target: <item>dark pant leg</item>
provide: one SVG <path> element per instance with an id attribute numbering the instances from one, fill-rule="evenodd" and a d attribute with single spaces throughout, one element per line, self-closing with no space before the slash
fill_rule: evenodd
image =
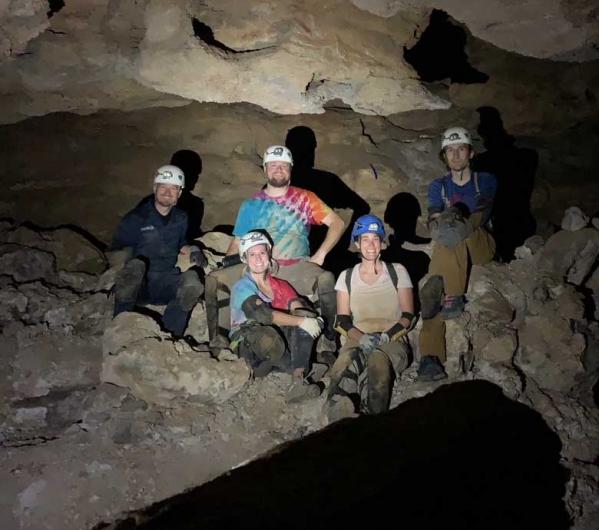
<path id="1" fill-rule="evenodd" d="M 368 391 L 367 408 L 369 413 L 376 414 L 386 411 L 389 407 L 392 385 L 393 387 L 394 371 L 392 365 L 387 355 L 382 350 L 375 350 L 369 355 L 367 363 L 368 367 Z"/>
<path id="2" fill-rule="evenodd" d="M 185 330 L 192 311 L 197 302 L 204 291 L 204 287 L 198 274 L 195 270 L 191 269 L 179 275 L 175 295 L 169 300 L 163 316 L 163 321 L 164 327 L 176 337 L 182 337 Z"/>
<path id="3" fill-rule="evenodd" d="M 143 286 L 146 274 L 146 264 L 140 259 L 135 258 L 129 261 L 119 273 L 116 278 L 114 291 L 115 297 L 114 316 L 126 311 L 132 311 L 136 304 Z"/>
<path id="4" fill-rule="evenodd" d="M 306 332 L 299 327 L 291 326 L 283 326 L 281 329 L 285 337 L 290 355 L 291 367 L 293 371 L 300 368 L 304 369 L 304 375 L 308 374 L 310 366 L 310 359 L 314 343 L 314 339 Z"/>

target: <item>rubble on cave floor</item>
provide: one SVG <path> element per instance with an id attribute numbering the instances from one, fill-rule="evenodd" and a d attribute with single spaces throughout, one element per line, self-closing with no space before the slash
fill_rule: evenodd
<path id="1" fill-rule="evenodd" d="M 81 234 L 67 231 L 42 231 L 4 223 L 0 228 L 0 326 L 0 390 L 4 398 L 0 406 L 0 467 L 2 508 L 0 522 L 1 528 L 84 528 L 119 518 L 119 514 L 142 508 L 205 482 L 260 456 L 286 453 L 277 447 L 323 429 L 326 422 L 321 412 L 325 396 L 294 405 L 284 403 L 290 376 L 275 373 L 253 382 L 241 361 L 224 353 L 215 360 L 205 348 L 194 348 L 165 334 L 152 316 L 132 312 L 111 320 L 110 278 L 114 276 L 103 253 Z M 416 410 L 418 399 L 433 392 L 451 396 L 453 383 L 469 384 L 481 378 L 500 387 L 505 396 L 539 413 L 549 431 L 559 436 L 559 464 L 565 472 L 562 484 L 565 506 L 575 528 L 591 528 L 599 513 L 596 503 L 599 487 L 596 462 L 599 443 L 599 411 L 596 400 L 599 365 L 599 327 L 597 323 L 599 230 L 572 222 L 545 241 L 532 240 L 517 250 L 519 258 L 509 263 L 472 268 L 467 310 L 461 318 L 447 323 L 449 381 L 426 385 L 415 380 L 415 362 L 402 374 L 394 389 L 391 413 L 380 420 L 406 422 L 401 410 Z M 194 312 L 193 333 L 200 343 L 205 341 L 204 311 L 201 302 Z M 375 418 L 348 419 L 332 427 L 336 432 L 357 431 Z M 410 337 L 416 357 L 417 328 Z"/>

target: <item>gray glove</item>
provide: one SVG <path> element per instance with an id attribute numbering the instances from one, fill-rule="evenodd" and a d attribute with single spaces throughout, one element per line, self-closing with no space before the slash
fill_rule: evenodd
<path id="1" fill-rule="evenodd" d="M 320 334 L 324 326 L 324 322 L 322 317 L 304 317 L 303 322 L 298 326 L 302 329 L 307 333 L 315 340 Z"/>
<path id="2" fill-rule="evenodd" d="M 435 219 L 430 222 L 430 230 L 432 239 L 436 242 L 449 248 L 453 248 L 466 239 L 471 235 L 473 231 L 472 226 L 469 220 L 465 219 L 460 209 L 454 206 L 446 209 Z"/>
<path id="3" fill-rule="evenodd" d="M 376 349 L 379 343 L 380 339 L 380 335 L 370 334 L 364 334 L 360 339 L 359 344 L 361 348 L 364 353 L 369 354 Z"/>

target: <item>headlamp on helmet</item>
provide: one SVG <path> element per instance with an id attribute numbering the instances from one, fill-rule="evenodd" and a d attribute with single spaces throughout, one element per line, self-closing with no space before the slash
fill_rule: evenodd
<path id="1" fill-rule="evenodd" d="M 358 218 L 354 224 L 351 235 L 352 241 L 357 242 L 360 236 L 367 233 L 372 233 L 378 235 L 382 241 L 385 237 L 385 232 L 384 225 L 381 219 L 376 216 L 368 214 Z"/>
<path id="2" fill-rule="evenodd" d="M 182 189 L 184 188 L 185 178 L 183 171 L 179 167 L 172 165 L 165 165 L 158 168 L 155 175 L 154 180 L 154 184 L 173 184 L 178 186 Z"/>
<path id="3" fill-rule="evenodd" d="M 246 254 L 249 249 L 253 247 L 261 244 L 265 245 L 269 254 L 271 253 L 272 245 L 268 237 L 263 233 L 259 231 L 250 231 L 240 238 L 239 253 L 240 258 L 243 263 L 247 263 Z"/>
<path id="4" fill-rule="evenodd" d="M 279 161 L 286 162 L 293 166 L 293 160 L 291 152 L 287 147 L 279 145 L 274 145 L 267 148 L 263 156 L 263 167 L 266 168 L 266 164 L 270 162 Z"/>

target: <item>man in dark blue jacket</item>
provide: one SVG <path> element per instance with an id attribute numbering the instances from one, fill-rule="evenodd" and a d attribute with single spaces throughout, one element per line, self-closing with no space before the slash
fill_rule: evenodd
<path id="1" fill-rule="evenodd" d="M 203 266 L 203 255 L 198 247 L 187 245 L 188 218 L 186 213 L 176 206 L 184 185 L 184 174 L 177 166 L 167 165 L 159 168 L 154 178 L 154 194 L 146 199 L 125 215 L 117 228 L 112 245 L 113 250 L 128 248 L 131 258 L 117 276 L 115 284 L 115 301 L 114 316 L 126 311 L 132 311 L 137 303 L 167 304 L 163 317 L 163 326 L 176 337 L 183 336 L 191 311 L 204 290 L 202 282 L 194 268 L 182 273 L 176 266 L 179 253 L 189 253 L 191 262 Z"/>

